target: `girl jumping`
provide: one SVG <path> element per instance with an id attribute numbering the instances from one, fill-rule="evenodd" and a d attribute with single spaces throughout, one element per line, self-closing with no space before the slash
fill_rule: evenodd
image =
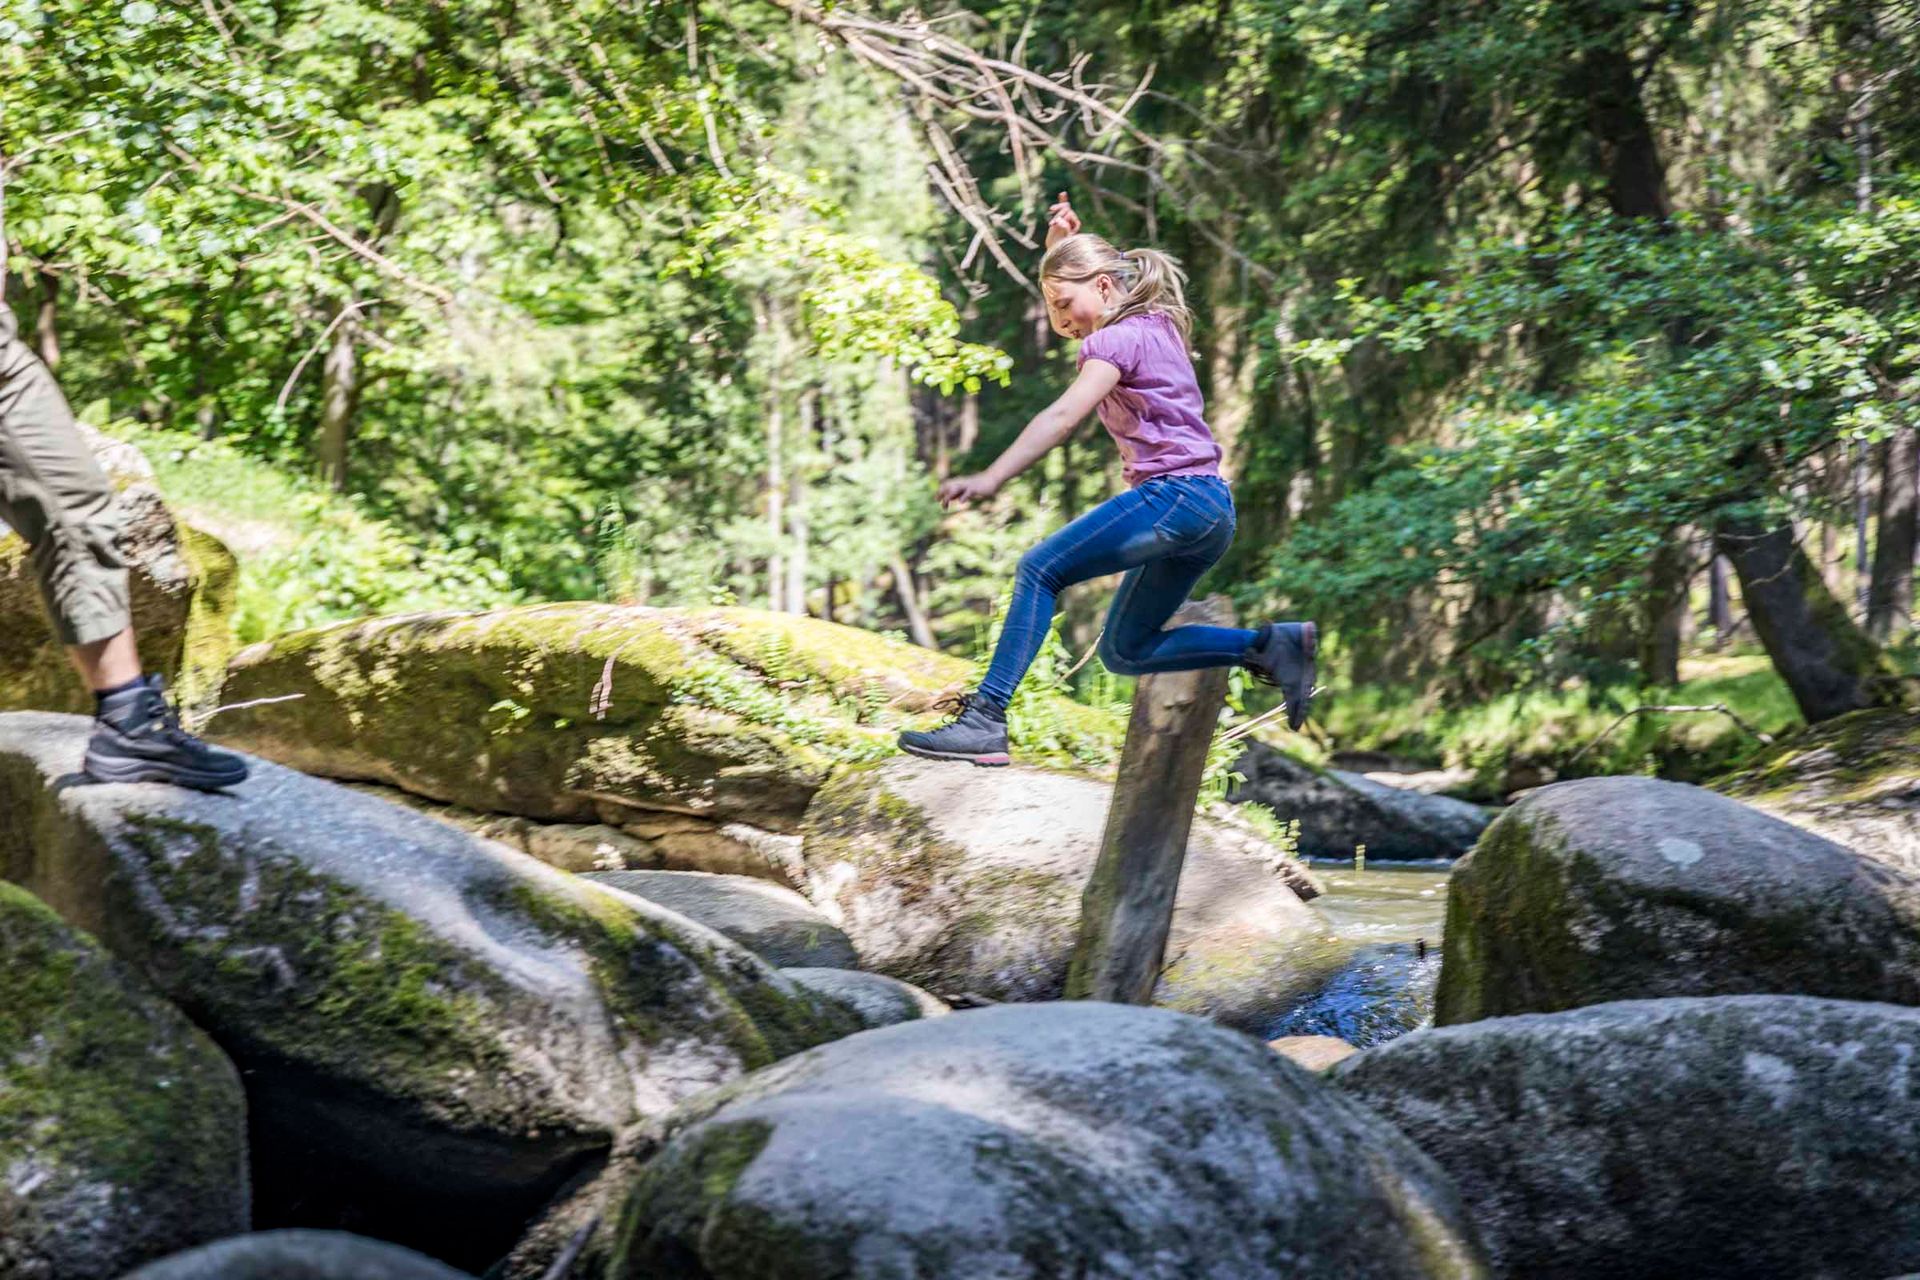
<path id="1" fill-rule="evenodd" d="M 1188 352 L 1192 316 L 1184 301 L 1182 273 L 1173 258 L 1148 248 L 1120 252 L 1101 237 L 1085 232 L 1063 193 L 1051 212 L 1041 279 L 1052 327 L 1061 336 L 1080 340 L 1078 377 L 983 473 L 946 479 L 937 493 L 943 507 L 988 499 L 1069 436 L 1089 411 L 1095 411 L 1121 452 L 1127 489 L 1054 533 L 1021 558 L 1010 604 L 988 672 L 975 693 L 961 697 L 956 717 L 936 730 L 901 733 L 900 748 L 916 755 L 988 765 L 1009 764 L 1006 709 L 1051 627 L 1058 593 L 1070 584 L 1125 571 L 1107 617 L 1098 653 L 1109 670 L 1126 675 L 1239 665 L 1282 690 L 1291 727 L 1304 723 L 1314 682 L 1317 629 L 1313 622 L 1266 623 L 1257 630 L 1195 625 L 1162 630 L 1197 581 L 1228 550 L 1236 524 L 1232 496 L 1218 469 L 1222 453 L 1203 418 L 1203 400 Z"/>

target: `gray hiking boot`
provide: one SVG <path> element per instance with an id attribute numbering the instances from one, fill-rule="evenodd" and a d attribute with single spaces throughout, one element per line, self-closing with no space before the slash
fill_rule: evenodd
<path id="1" fill-rule="evenodd" d="M 183 729 L 172 706 L 168 703 L 160 677 L 147 675 L 138 686 L 104 697 L 85 755 L 84 771 L 98 782 L 158 781 L 201 790 L 217 790 L 242 783 L 248 776 L 248 766 L 239 756 L 212 748 Z"/>
<path id="2" fill-rule="evenodd" d="M 935 706 L 957 712 L 948 723 L 934 730 L 901 732 L 897 743 L 903 751 L 931 759 L 967 761 L 978 766 L 1005 766 L 1010 764 L 1007 729 L 1004 710 L 974 693 L 945 700 Z"/>
<path id="3" fill-rule="evenodd" d="M 1286 707 L 1289 727 L 1297 731 L 1306 720 L 1316 678 L 1317 625 L 1312 622 L 1268 623 L 1258 629 L 1255 640 L 1241 661 L 1261 682 L 1280 687 Z"/>

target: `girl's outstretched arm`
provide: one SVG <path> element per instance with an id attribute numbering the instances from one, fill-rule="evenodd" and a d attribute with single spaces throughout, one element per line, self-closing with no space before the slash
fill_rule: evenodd
<path id="1" fill-rule="evenodd" d="M 983 473 L 950 478 L 940 485 L 937 496 L 942 506 L 967 505 L 975 500 L 990 498 L 1006 484 L 1063 441 L 1117 384 L 1121 375 L 1117 366 L 1100 359 L 1087 359 L 1074 383 L 1054 402 L 1035 416 L 1014 442 Z"/>

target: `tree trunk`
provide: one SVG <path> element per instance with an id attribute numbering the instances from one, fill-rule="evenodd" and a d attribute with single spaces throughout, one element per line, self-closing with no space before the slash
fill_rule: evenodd
<path id="1" fill-rule="evenodd" d="M 1676 686 L 1679 682 L 1678 664 L 1687 609 L 1688 587 L 1692 576 L 1691 535 L 1685 530 L 1670 531 L 1656 552 L 1648 573 L 1647 591 L 1641 606 L 1639 664 L 1641 680 L 1650 685 Z"/>
<path id="2" fill-rule="evenodd" d="M 1083 894 L 1081 925 L 1066 982 L 1066 997 L 1149 1004 L 1164 960 L 1181 869 L 1208 754 L 1227 691 L 1229 670 L 1215 669 L 1152 674 L 1139 679 L 1098 860 Z M 1232 625 L 1232 610 L 1220 596 L 1182 606 L 1174 621 Z"/>
<path id="3" fill-rule="evenodd" d="M 808 579 L 810 563 L 810 529 L 808 505 L 809 487 L 805 459 L 812 446 L 819 390 L 809 387 L 798 396 L 798 415 L 794 456 L 788 460 L 788 483 L 787 522 L 788 545 L 786 567 L 785 605 L 787 613 L 802 614 L 808 613 Z"/>
<path id="4" fill-rule="evenodd" d="M 917 586 L 904 556 L 896 552 L 889 565 L 895 591 L 907 620 L 910 636 L 916 644 L 931 649 L 938 649 L 937 642 L 921 603 Z"/>
<path id="5" fill-rule="evenodd" d="M 359 385 L 356 347 L 357 321 L 350 316 L 338 323 L 323 363 L 321 416 L 317 451 L 324 477 L 336 491 L 345 492 L 348 486 L 348 459 L 351 433 L 359 396 Z"/>
<path id="6" fill-rule="evenodd" d="M 1883 643 L 1913 625 L 1913 581 L 1917 540 L 1920 536 L 1920 438 L 1920 429 L 1909 426 L 1901 428 L 1879 446 L 1880 488 L 1877 539 L 1872 565 L 1866 617 L 1868 634 Z"/>
<path id="7" fill-rule="evenodd" d="M 787 483 L 784 466 L 785 449 L 783 411 L 785 352 L 784 322 L 776 302 L 766 294 L 756 295 L 755 310 L 758 327 L 770 338 L 773 346 L 772 367 L 769 373 L 766 415 L 766 462 L 767 526 L 770 548 L 767 572 L 769 611 L 783 612 L 786 572 L 782 551 L 786 536 L 785 500 Z"/>
<path id="8" fill-rule="evenodd" d="M 1710 544 L 1708 549 L 1709 565 L 1709 586 L 1708 621 L 1715 634 L 1714 644 L 1716 648 L 1726 644 L 1736 626 L 1732 608 L 1729 578 L 1731 567 L 1727 559 Z"/>
<path id="9" fill-rule="evenodd" d="M 1716 529 L 1716 545 L 1735 567 L 1748 615 L 1773 664 L 1786 681 L 1805 720 L 1814 723 L 1888 700 L 1889 688 L 1878 647 L 1855 625 L 1799 544 L 1789 523 L 1770 527 L 1751 515 L 1726 515 Z"/>
<path id="10" fill-rule="evenodd" d="M 35 329 L 35 351 L 49 370 L 57 370 L 61 357 L 58 329 L 59 321 L 59 279 L 53 273 L 43 270 L 37 273 L 39 297 Z"/>

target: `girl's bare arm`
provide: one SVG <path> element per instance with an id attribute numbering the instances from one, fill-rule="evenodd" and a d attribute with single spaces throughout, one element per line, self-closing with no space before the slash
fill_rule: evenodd
<path id="1" fill-rule="evenodd" d="M 973 500 L 988 498 L 1062 442 L 1118 383 L 1121 370 L 1104 360 L 1087 359 L 1075 381 L 1059 398 L 1033 418 L 1020 435 L 986 470 L 975 475 L 950 478 L 940 486 L 938 497 L 942 505 L 965 504 Z"/>

